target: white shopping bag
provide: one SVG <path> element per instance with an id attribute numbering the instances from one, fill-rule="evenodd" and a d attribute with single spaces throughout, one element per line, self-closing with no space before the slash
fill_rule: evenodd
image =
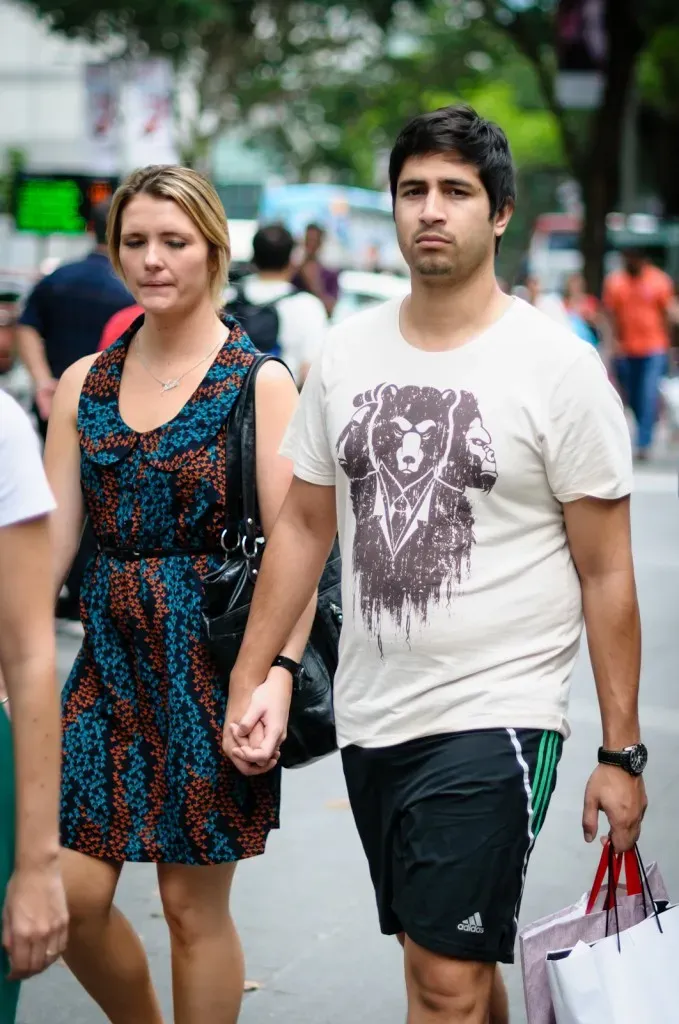
<path id="1" fill-rule="evenodd" d="M 673 906 L 657 916 L 652 916 L 625 931 L 611 935 L 591 945 L 579 943 L 570 951 L 550 953 L 547 958 L 547 969 L 552 1000 L 557 1024 L 672 1024 L 679 1021 L 679 906 Z"/>

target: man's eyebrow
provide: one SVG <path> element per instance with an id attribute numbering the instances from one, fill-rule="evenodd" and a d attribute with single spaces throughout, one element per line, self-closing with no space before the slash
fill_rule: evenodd
<path id="1" fill-rule="evenodd" d="M 441 179 L 437 179 L 437 183 L 450 186 L 461 187 L 472 189 L 476 187 L 473 182 L 465 179 L 451 178 L 445 178 Z M 429 184 L 423 179 L 407 179 L 399 183 L 399 189 L 411 187 L 419 187 Z"/>

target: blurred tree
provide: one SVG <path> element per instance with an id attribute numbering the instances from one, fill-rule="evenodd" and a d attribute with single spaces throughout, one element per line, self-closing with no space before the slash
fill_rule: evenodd
<path id="1" fill-rule="evenodd" d="M 619 201 L 620 173 L 627 106 L 640 55 L 657 33 L 671 26 L 679 27 L 679 6 L 675 0 L 605 0 L 605 21 L 608 38 L 608 57 L 602 101 L 597 110 L 587 117 L 564 110 L 558 99 L 556 86 L 555 25 L 556 0 L 479 0 L 489 23 L 506 36 L 534 67 L 543 100 L 559 124 L 564 151 L 574 175 L 581 184 L 585 208 L 582 246 L 585 259 L 585 272 L 590 289 L 597 291 L 601 288 L 606 240 L 606 216 Z"/>

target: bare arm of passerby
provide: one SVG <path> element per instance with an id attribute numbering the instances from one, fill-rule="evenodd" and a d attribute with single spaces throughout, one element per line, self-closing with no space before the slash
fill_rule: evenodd
<path id="1" fill-rule="evenodd" d="M 295 661 L 300 660 L 307 642 L 315 611 L 316 579 L 299 606 L 294 599 L 297 574 L 306 557 L 306 551 L 299 549 L 297 566 L 293 568 L 286 588 L 276 593 L 277 609 L 271 619 L 272 633 L 257 653 L 257 658 L 244 671 L 232 673 L 229 685 L 229 698 L 225 720 L 223 745 L 225 753 L 248 775 L 269 769 L 279 744 L 274 745 L 268 757 L 256 755 L 257 765 L 249 765 L 241 754 L 259 747 L 263 729 L 281 722 L 281 740 L 286 726 L 292 687 L 291 674 L 282 668 L 271 669 L 274 658 L 281 654 Z M 278 364 L 270 362 L 260 370 L 256 383 L 257 461 L 257 490 L 264 534 L 269 538 L 275 537 L 280 512 L 289 489 L 292 476 L 292 463 L 279 454 L 280 444 L 299 399 L 295 386 L 287 370 Z M 291 618 L 288 613 L 292 594 L 295 611 Z M 261 572 L 254 592 L 256 600 L 261 584 Z M 283 621 L 285 625 L 281 631 L 278 624 Z M 248 639 L 248 648 L 254 642 Z"/>
<path id="2" fill-rule="evenodd" d="M 3 406 L 1 440 L 10 446 L 0 454 L 0 665 L 12 704 L 12 725 L 16 788 L 16 837 L 14 870 L 7 888 L 3 910 L 2 943 L 8 954 L 13 978 L 24 978 L 43 970 L 66 948 L 67 912 L 59 865 L 58 807 L 60 774 L 60 729 L 56 673 L 52 586 L 49 575 L 50 549 L 48 521 L 45 509 L 52 507 L 31 425 L 18 410 Z"/>
<path id="3" fill-rule="evenodd" d="M 84 519 L 84 509 L 80 479 L 80 447 L 77 425 L 78 405 L 83 382 L 96 356 L 88 356 L 76 362 L 63 374 L 55 395 L 44 454 L 45 467 L 48 479 L 57 503 L 57 509 L 51 519 L 53 584 L 55 601 L 67 576 L 77 552 L 82 534 Z"/>
<path id="4" fill-rule="evenodd" d="M 20 324 L 17 328 L 17 348 L 19 356 L 29 372 L 34 384 L 36 405 L 42 419 L 48 421 L 50 414 L 54 395 L 57 385 L 46 357 L 44 342 L 37 330 L 30 326 Z"/>

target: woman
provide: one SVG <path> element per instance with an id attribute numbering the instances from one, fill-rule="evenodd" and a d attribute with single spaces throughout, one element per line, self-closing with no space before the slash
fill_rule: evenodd
<path id="1" fill-rule="evenodd" d="M 243 956 L 228 906 L 236 861 L 264 852 L 268 831 L 279 826 L 279 770 L 246 779 L 220 749 L 226 710 L 225 688 L 201 641 L 201 578 L 220 565 L 219 541 L 225 520 L 225 423 L 256 352 L 235 321 L 218 316 L 228 271 L 229 236 L 222 206 L 211 184 L 190 169 L 167 166 L 136 171 L 118 190 L 111 205 L 108 234 L 112 262 L 146 314 L 101 355 L 80 360 L 63 376 L 56 395 L 46 450 L 46 466 L 60 508 L 54 520 L 58 588 L 75 553 L 86 509 L 100 548 L 87 573 L 82 599 L 85 639 L 64 692 L 62 818 L 63 862 L 72 923 L 66 963 L 114 1024 L 156 1024 L 162 1020 L 140 940 L 112 902 L 124 861 L 154 861 L 171 939 L 175 1024 L 229 1024 L 238 1018 L 243 986 Z M 276 452 L 298 396 L 286 368 L 271 362 L 257 378 L 257 487 L 264 529 L 269 531 L 289 486 L 292 469 Z M 312 619 L 312 608 L 281 653 L 298 662 Z M 284 669 L 275 668 L 270 677 L 290 679 Z M 238 720 L 239 709 L 229 708 L 230 719 Z"/>
<path id="2" fill-rule="evenodd" d="M 56 678 L 52 588 L 44 568 L 50 564 L 48 515 L 55 506 L 41 464 L 37 440 L 26 415 L 8 395 L 0 390 L 0 679 L 4 676 L 9 697 L 3 698 L 0 710 L 0 893 L 3 905 L 2 944 L 4 951 L 0 964 L 0 1024 L 11 1024 L 15 1019 L 20 979 L 36 974 L 54 962 L 65 948 L 67 929 L 66 905 L 59 867 L 58 826 L 59 755 L 59 723 Z M 13 724 L 5 713 L 8 698 L 12 702 Z"/>

